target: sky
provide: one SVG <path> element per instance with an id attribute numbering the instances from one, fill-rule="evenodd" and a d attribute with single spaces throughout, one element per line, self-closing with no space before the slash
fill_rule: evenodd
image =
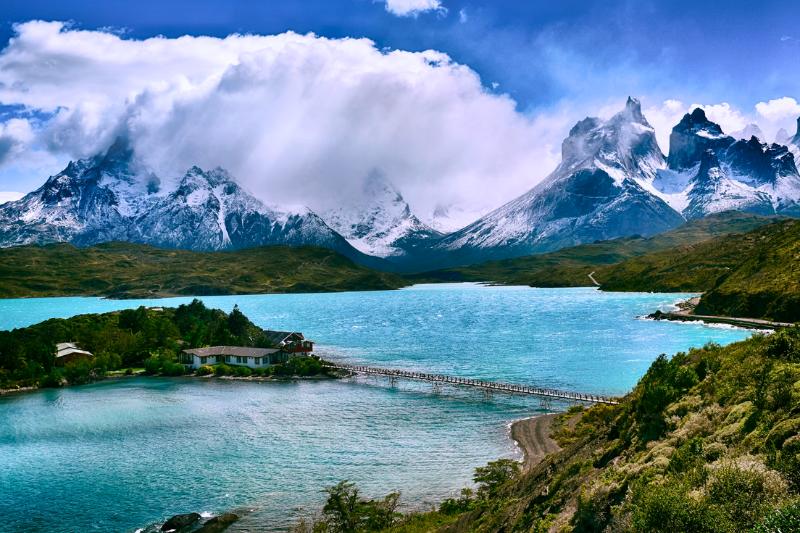
<path id="1" fill-rule="evenodd" d="M 245 187 L 270 204 L 305 204 L 320 210 L 357 196 L 367 178 L 378 174 L 395 184 L 424 219 L 443 206 L 462 222 L 529 190 L 559 163 L 561 141 L 575 122 L 586 116 L 607 117 L 623 107 L 628 94 L 639 98 L 665 153 L 670 129 L 692 107 L 700 106 L 729 133 L 756 121 L 770 142 L 781 127 L 793 134 L 800 107 L 800 31 L 795 24 L 800 8 L 794 1 L 728 2 L 621 0 L 591 1 L 351 0 L 259 1 L 160 0 L 81 2 L 69 0 L 5 0 L 0 11 L 0 202 L 34 189 L 72 159 L 95 155 L 121 134 L 128 136 L 144 164 L 162 175 L 177 177 L 191 165 L 226 167 Z"/>

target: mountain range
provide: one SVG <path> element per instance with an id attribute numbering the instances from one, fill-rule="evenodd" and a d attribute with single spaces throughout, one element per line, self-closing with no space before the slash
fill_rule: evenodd
<path id="1" fill-rule="evenodd" d="M 348 205 L 318 213 L 306 208 L 270 207 L 242 188 L 223 168 L 207 170 L 194 166 L 176 180 L 164 179 L 142 165 L 124 138 L 120 138 L 102 154 L 73 162 L 23 198 L 0 205 L 0 246 L 70 242 L 81 247 L 115 240 L 200 251 L 250 248 L 265 245 L 310 245 L 332 249 L 357 262 L 386 269 L 417 270 L 529 255 L 600 240 L 634 235 L 649 236 L 674 228 L 685 221 L 732 209 L 768 215 L 800 216 L 800 181 L 795 158 L 800 155 L 800 130 L 784 144 L 761 142 L 755 124 L 728 136 L 698 108 L 686 114 L 671 132 L 669 152 L 665 157 L 638 101 L 629 97 L 624 108 L 607 121 L 591 117 L 578 121 L 562 144 L 562 161 L 551 174 L 526 193 L 459 230 L 444 235 L 418 218 L 397 188 L 377 172 L 366 181 L 362 197 Z"/>

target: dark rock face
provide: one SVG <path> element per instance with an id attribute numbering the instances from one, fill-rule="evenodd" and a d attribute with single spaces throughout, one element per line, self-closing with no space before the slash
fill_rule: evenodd
<path id="1" fill-rule="evenodd" d="M 800 147 L 800 117 L 798 117 L 797 122 L 797 129 L 795 134 L 792 138 L 790 142 L 796 146 Z"/>
<path id="2" fill-rule="evenodd" d="M 195 533 L 220 533 L 224 531 L 234 523 L 238 521 L 240 517 L 234 513 L 225 513 L 211 518 L 202 525 Z"/>
<path id="3" fill-rule="evenodd" d="M 797 173 L 794 158 L 786 146 L 775 144 L 769 145 L 762 143 L 755 136 L 746 141 L 741 140 L 734 143 L 725 151 L 725 157 L 727 161 L 738 175 L 749 178 L 749 182 L 757 185 L 766 184 L 774 184 L 778 177 Z"/>
<path id="4" fill-rule="evenodd" d="M 697 108 L 691 112 L 685 115 L 679 123 L 673 129 L 670 136 L 670 149 L 667 161 L 670 168 L 677 170 L 690 168 L 699 162 L 704 152 L 710 149 L 716 152 L 725 149 L 734 142 L 733 138 L 725 135 L 719 125 L 707 119 L 704 110 Z"/>
<path id="5" fill-rule="evenodd" d="M 668 162 L 670 169 L 685 179 L 687 186 L 684 193 L 687 201 L 681 213 L 687 218 L 699 218 L 715 212 L 727 210 L 740 210 L 766 215 L 782 214 L 791 215 L 800 212 L 800 176 L 792 153 L 787 146 L 763 143 L 756 137 L 738 140 L 724 134 L 718 125 L 708 120 L 702 110 L 696 109 L 690 114 L 686 114 L 678 125 L 673 128 Z"/>
<path id="6" fill-rule="evenodd" d="M 197 513 L 189 513 L 183 514 L 176 515 L 167 520 L 161 527 L 161 531 L 168 532 L 179 532 L 195 524 L 201 519 L 201 515 Z"/>

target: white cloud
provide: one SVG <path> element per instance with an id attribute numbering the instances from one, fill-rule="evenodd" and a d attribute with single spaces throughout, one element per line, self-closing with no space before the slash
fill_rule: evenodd
<path id="1" fill-rule="evenodd" d="M 442 4 L 441 0 L 385 0 L 385 7 L 388 12 L 401 17 L 416 16 L 421 13 L 431 11 L 435 11 L 441 14 L 446 14 L 447 10 Z"/>
<path id="2" fill-rule="evenodd" d="M 465 8 L 463 8 L 459 10 L 459 22 L 463 24 L 467 22 L 469 18 L 468 14 Z"/>
<path id="3" fill-rule="evenodd" d="M 771 122 L 775 122 L 787 119 L 795 120 L 800 114 L 800 105 L 795 98 L 789 97 L 781 97 L 783 98 L 773 99 L 766 102 L 758 102 L 755 107 L 758 114 Z"/>
<path id="4" fill-rule="evenodd" d="M 475 72 L 438 52 L 380 51 L 368 39 L 329 39 L 291 33 L 269 36 L 235 35 L 222 39 L 203 37 L 125 39 L 104 32 L 70 30 L 57 23 L 31 22 L 16 26 L 17 35 L 0 55 L 0 102 L 56 113 L 40 130 L 37 142 L 74 158 L 94 154 L 121 132 L 128 132 L 138 155 L 162 175 L 177 176 L 192 164 L 227 167 L 250 190 L 269 203 L 303 203 L 315 208 L 346 200 L 360 190 L 364 179 L 377 168 L 396 184 L 423 217 L 439 205 L 459 205 L 467 212 L 486 211 L 527 190 L 557 165 L 562 138 L 575 117 L 559 110 L 531 118 L 517 112 L 514 100 L 486 89 Z"/>

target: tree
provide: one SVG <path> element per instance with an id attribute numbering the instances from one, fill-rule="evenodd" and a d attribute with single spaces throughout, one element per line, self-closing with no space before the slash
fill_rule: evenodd
<path id="1" fill-rule="evenodd" d="M 479 484 L 478 495 L 482 497 L 490 497 L 495 495 L 500 487 L 510 480 L 518 477 L 520 470 L 520 464 L 516 461 L 508 459 L 502 459 L 490 462 L 486 466 L 476 468 L 473 480 Z"/>
<path id="2" fill-rule="evenodd" d="M 238 338 L 244 337 L 246 334 L 249 321 L 245 315 L 239 310 L 238 305 L 235 305 L 228 317 L 228 329 L 232 335 Z"/>

